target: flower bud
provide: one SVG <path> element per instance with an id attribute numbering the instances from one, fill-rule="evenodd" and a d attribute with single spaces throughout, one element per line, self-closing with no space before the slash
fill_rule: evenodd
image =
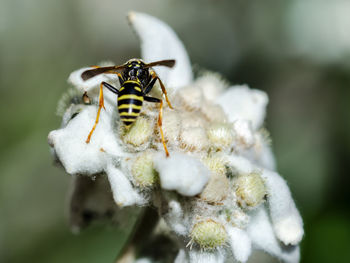
<path id="1" fill-rule="evenodd" d="M 178 141 L 180 128 L 181 122 L 180 117 L 177 111 L 169 109 L 165 109 L 163 113 L 162 127 L 164 134 L 165 138 L 168 142 L 173 143 Z"/>
<path id="2" fill-rule="evenodd" d="M 194 128 L 184 129 L 181 133 L 181 137 L 180 135 L 181 142 L 180 146 L 185 149 L 189 151 L 196 151 L 204 149 L 208 147 L 208 140 L 207 135 L 204 128 L 198 127 Z"/>
<path id="3" fill-rule="evenodd" d="M 218 153 L 216 154 L 211 155 L 207 157 L 206 157 L 202 160 L 205 165 L 214 173 L 220 174 L 221 175 L 226 176 L 227 171 L 226 166 L 226 160 L 224 156 Z"/>
<path id="4" fill-rule="evenodd" d="M 211 122 L 218 122 L 223 123 L 227 122 L 227 117 L 223 110 L 221 106 L 216 104 L 210 103 L 212 102 L 205 101 L 202 106 L 201 109 L 201 111 L 206 118 Z"/>
<path id="5" fill-rule="evenodd" d="M 248 215 L 241 210 L 239 209 L 235 209 L 230 216 L 231 224 L 239 228 L 244 229 L 248 224 L 250 219 Z"/>
<path id="6" fill-rule="evenodd" d="M 199 244 L 202 249 L 213 249 L 220 246 L 224 245 L 227 239 L 227 234 L 223 225 L 213 220 L 209 219 L 205 221 L 201 221 L 195 224 L 190 234 L 191 237 L 193 241 Z"/>
<path id="7" fill-rule="evenodd" d="M 211 176 L 208 183 L 200 195 L 202 199 L 208 202 L 212 202 L 214 203 L 219 202 L 226 198 L 228 194 L 229 190 L 229 181 L 226 176 L 226 172 L 225 161 L 220 155 L 216 154 L 212 156 L 207 157 L 202 160 L 204 164 L 208 167 L 211 172 Z"/>
<path id="8" fill-rule="evenodd" d="M 255 207 L 261 203 L 264 199 L 267 193 L 267 191 L 263 180 L 258 173 L 249 173 L 251 174 L 242 175 L 237 178 L 235 183 L 237 187 L 236 189 L 236 193 L 238 200 L 238 204 L 243 208 L 249 207 L 251 208 Z"/>
<path id="9" fill-rule="evenodd" d="M 203 98 L 202 90 L 199 88 L 195 86 L 188 86 L 178 90 L 176 98 L 177 102 L 177 104 L 181 105 L 185 109 L 190 111 L 192 110 L 196 110 L 200 108 L 202 104 Z"/>
<path id="10" fill-rule="evenodd" d="M 125 131 L 125 133 L 122 137 L 124 142 L 136 147 L 140 146 L 148 142 L 151 137 L 153 133 L 153 122 L 151 121 L 147 118 L 143 116 L 139 116 L 129 129 Z"/>
<path id="11" fill-rule="evenodd" d="M 214 147 L 219 149 L 221 150 L 229 147 L 233 144 L 234 136 L 232 130 L 231 125 L 222 123 L 218 123 L 212 125 L 208 128 L 207 133 L 209 140 L 213 145 Z"/>
<path id="12" fill-rule="evenodd" d="M 182 129 L 185 129 L 199 127 L 205 128 L 207 126 L 207 122 L 204 118 L 204 117 L 199 111 L 191 112 L 182 111 L 180 115 L 181 121 L 181 125 Z"/>
<path id="13" fill-rule="evenodd" d="M 141 187 L 149 187 L 153 185 L 157 182 L 158 178 L 158 174 L 153 165 L 153 152 L 151 151 L 146 151 L 137 156 L 132 165 L 131 170 L 132 175 L 137 185 Z"/>
<path id="14" fill-rule="evenodd" d="M 222 91 L 228 88 L 228 84 L 219 74 L 211 72 L 203 72 L 200 77 L 196 79 L 194 85 L 198 86 L 201 89 L 206 100 L 213 101 L 222 93 Z"/>

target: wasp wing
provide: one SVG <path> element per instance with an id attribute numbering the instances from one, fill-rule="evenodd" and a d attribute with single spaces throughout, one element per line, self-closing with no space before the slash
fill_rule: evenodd
<path id="1" fill-rule="evenodd" d="M 121 65 L 117 66 L 113 66 L 103 67 L 99 67 L 92 69 L 84 71 L 81 75 L 81 76 L 83 80 L 87 80 L 91 78 L 100 74 L 109 72 L 110 71 L 114 72 L 112 71 L 120 70 L 125 68 L 125 65 Z"/>
<path id="2" fill-rule="evenodd" d="M 171 59 L 173 60 L 163 60 L 149 63 L 144 66 L 146 68 L 150 68 L 156 66 L 163 66 L 170 67 L 170 68 L 174 66 L 175 64 L 175 60 Z"/>

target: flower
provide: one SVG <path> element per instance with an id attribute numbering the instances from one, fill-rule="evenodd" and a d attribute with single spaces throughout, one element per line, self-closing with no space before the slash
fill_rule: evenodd
<path id="1" fill-rule="evenodd" d="M 116 95 L 108 91 L 104 92 L 105 108 L 101 113 L 99 122 L 89 144 L 84 142 L 96 118 L 99 83 L 105 81 L 119 88 L 118 78 L 114 75 L 99 75 L 86 81 L 81 80 L 81 74 L 86 68 L 74 71 L 68 80 L 81 95 L 87 92 L 93 103 L 89 106 L 76 99 L 65 110 L 61 128 L 50 132 L 48 140 L 54 154 L 69 174 L 99 177 L 106 173 L 112 191 L 115 207 L 138 206 L 155 206 L 170 231 L 176 234 L 179 252 L 174 262 L 223 262 L 231 257 L 242 262 L 247 261 L 253 249 L 260 249 L 287 262 L 299 262 L 299 244 L 303 235 L 303 223 L 285 180 L 276 172 L 274 159 L 266 134 L 262 128 L 264 122 L 268 97 L 263 91 L 251 89 L 247 85 L 231 87 L 216 74 L 205 72 L 194 80 L 190 62 L 184 46 L 170 27 L 157 19 L 148 15 L 134 12 L 127 17 L 141 41 L 142 59 L 147 62 L 165 59 L 176 59 L 176 66 L 172 69 L 161 67 L 155 69 L 168 91 L 174 110 L 164 104 L 163 121 L 163 132 L 171 156 L 166 159 L 157 124 L 158 105 L 145 102 L 140 116 L 129 130 L 123 130 L 117 111 Z M 160 88 L 156 85 L 151 94 L 161 98 Z"/>

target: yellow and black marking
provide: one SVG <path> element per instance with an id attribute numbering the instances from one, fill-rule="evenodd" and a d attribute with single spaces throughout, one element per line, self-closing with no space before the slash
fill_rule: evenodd
<path id="1" fill-rule="evenodd" d="M 149 102 L 158 103 L 160 104 L 159 111 L 158 124 L 164 149 L 167 157 L 169 156 L 162 128 L 162 110 L 163 104 L 161 99 L 153 97 L 147 96 L 154 86 L 155 82 L 158 80 L 167 103 L 172 110 L 172 107 L 168 98 L 166 90 L 162 82 L 154 71 L 150 69 L 154 66 L 160 66 L 173 67 L 175 63 L 175 60 L 162 60 L 146 64 L 141 59 L 131 59 L 123 65 L 103 67 L 93 67 L 95 68 L 83 72 L 81 76 L 83 80 L 87 80 L 100 74 L 117 74 L 121 87 L 119 90 L 107 82 L 103 82 L 100 84 L 99 105 L 95 122 L 85 142 L 89 143 L 92 135 L 99 121 L 101 110 L 104 106 L 103 87 L 118 95 L 118 109 L 120 118 L 126 127 L 129 128 L 135 121 L 140 114 L 142 106 L 144 100 Z M 84 99 L 88 98 L 86 93 Z"/>
<path id="2" fill-rule="evenodd" d="M 123 83 L 123 86 L 119 89 L 118 98 L 118 109 L 120 116 L 120 118 L 123 122 L 127 128 L 134 122 L 139 115 L 141 110 L 144 99 L 141 87 L 140 82 L 136 81 L 128 80 Z"/>

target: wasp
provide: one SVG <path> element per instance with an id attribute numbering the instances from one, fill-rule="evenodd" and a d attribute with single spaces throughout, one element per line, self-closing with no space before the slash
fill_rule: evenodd
<path id="1" fill-rule="evenodd" d="M 157 80 L 158 80 L 167 103 L 172 110 L 173 108 L 168 98 L 166 90 L 161 80 L 151 68 L 155 66 L 165 66 L 170 68 L 175 65 L 175 60 L 162 60 L 146 64 L 140 59 L 130 59 L 123 65 L 103 67 L 97 67 L 83 72 L 81 76 L 84 81 L 100 74 L 117 74 L 120 84 L 120 88 L 119 90 L 107 82 L 101 82 L 99 96 L 99 106 L 95 122 L 85 142 L 89 143 L 92 135 L 98 123 L 101 110 L 104 106 L 103 87 L 118 95 L 117 101 L 120 118 L 127 129 L 132 125 L 140 114 L 143 102 L 144 101 L 159 103 L 159 109 L 158 124 L 160 131 L 162 143 L 167 157 L 169 156 L 162 128 L 162 116 L 163 102 L 161 99 L 153 97 L 147 95 L 152 89 Z M 84 94 L 86 99 L 87 94 Z"/>

